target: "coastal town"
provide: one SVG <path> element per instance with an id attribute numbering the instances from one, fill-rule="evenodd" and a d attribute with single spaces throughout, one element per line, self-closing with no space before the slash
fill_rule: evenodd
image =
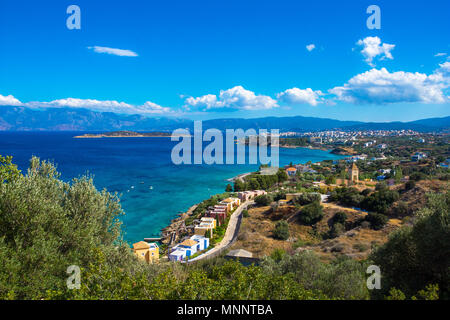
<path id="1" fill-rule="evenodd" d="M 175 261 L 184 262 L 197 257 L 197 260 L 202 257 L 202 254 L 214 247 L 210 245 L 210 239 L 214 237 L 214 232 L 217 227 L 225 228 L 226 232 L 233 233 L 237 226 L 235 223 L 229 226 L 230 218 L 256 197 L 267 194 L 268 193 L 263 190 L 237 192 L 237 197 L 229 197 L 222 200 L 216 204 L 208 207 L 200 218 L 194 220 L 192 225 L 186 226 L 185 220 L 181 220 L 183 224 L 179 224 L 177 229 L 166 235 L 165 239 L 170 238 L 167 255 L 168 261 Z M 159 260 L 159 245 L 155 242 L 149 242 L 141 241 L 133 244 L 133 251 L 136 256 L 148 263 L 152 263 Z M 177 239 L 181 239 L 181 242 L 172 245 Z M 177 236 L 178 232 L 183 236 Z M 237 219 L 242 218 L 239 215 Z"/>
<path id="2" fill-rule="evenodd" d="M 340 159 L 295 164 L 291 163 L 280 168 L 261 166 L 258 171 L 242 174 L 232 179 L 234 185 L 228 184 L 224 194 L 217 195 L 191 208 L 185 213 L 172 221 L 171 225 L 163 230 L 160 243 L 150 242 L 144 254 L 142 250 L 143 241 L 133 244 L 133 252 L 142 259 L 150 263 L 158 261 L 191 262 L 223 254 L 234 259 L 257 262 L 265 248 L 247 244 L 242 238 L 245 231 L 245 217 L 259 210 L 262 206 L 274 214 L 280 211 L 296 211 L 283 219 L 292 225 L 293 217 L 302 213 L 302 205 L 308 205 L 314 202 L 300 199 L 317 197 L 321 215 L 339 211 L 353 216 L 353 224 L 358 225 L 371 219 L 373 227 L 381 220 L 383 235 L 372 235 L 376 241 L 386 242 L 388 234 L 399 227 L 406 216 L 411 214 L 414 204 L 408 208 L 407 201 L 398 201 L 399 188 L 425 188 L 426 177 L 432 175 L 434 189 L 443 190 L 447 189 L 448 169 L 450 162 L 447 135 L 418 133 L 412 130 L 386 131 L 379 131 L 357 132 L 323 132 L 299 137 L 288 134 L 282 135 L 284 145 L 332 150 L 343 147 Z M 378 193 L 381 187 L 392 200 L 381 209 L 368 201 Z M 338 224 L 328 231 L 340 235 L 349 227 L 348 221 L 344 228 Z M 238 223 L 230 224 L 230 220 L 239 208 Z M 355 254 L 352 250 L 348 255 L 360 257 L 367 256 L 368 252 Z M 351 193 L 350 200 L 340 198 L 342 192 Z M 163 248 L 164 256 L 159 254 L 159 245 Z M 300 235 L 293 240 L 297 242 L 305 235 Z M 242 228 L 241 219 L 244 223 L 244 232 Z M 225 239 L 225 234 L 230 235 Z"/>

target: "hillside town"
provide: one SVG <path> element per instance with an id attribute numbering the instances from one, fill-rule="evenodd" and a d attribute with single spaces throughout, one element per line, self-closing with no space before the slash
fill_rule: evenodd
<path id="1" fill-rule="evenodd" d="M 245 203 L 253 202 L 245 211 L 246 217 L 266 206 L 271 214 L 263 220 L 271 221 L 270 215 L 288 215 L 281 220 L 288 221 L 288 229 L 295 228 L 293 223 L 306 208 L 317 200 L 318 206 L 315 210 L 321 216 L 343 212 L 352 219 L 352 224 L 334 225 L 328 232 L 336 237 L 355 230 L 358 226 L 372 224 L 374 241 L 387 241 L 387 235 L 401 225 L 406 216 L 411 215 L 417 204 L 406 205 L 410 200 L 402 200 L 401 189 L 412 190 L 422 187 L 427 179 L 432 179 L 434 187 L 445 191 L 449 175 L 448 168 L 450 161 L 447 138 L 432 135 L 420 139 L 411 130 L 403 130 L 394 134 L 390 131 L 366 132 L 364 136 L 333 133 L 321 135 L 317 137 L 348 138 L 353 143 L 348 155 L 344 155 L 339 159 L 286 165 L 280 169 L 262 166 L 259 171 L 240 175 L 234 180 L 234 186 L 227 186 L 226 192 L 206 200 L 179 218 L 175 219 L 175 228 L 166 233 L 162 244 L 164 255 L 160 257 L 157 243 L 138 242 L 133 245 L 133 250 L 138 257 L 150 263 L 161 261 L 186 262 L 208 257 L 206 253 L 221 243 L 227 230 L 231 215 Z M 244 222 L 244 230 L 234 227 L 239 235 L 220 252 L 233 249 L 227 257 L 256 263 L 271 246 L 249 246 L 242 238 L 246 232 L 244 213 L 239 213 Z M 381 207 L 374 200 L 380 191 L 390 200 Z M 350 249 L 347 255 L 357 257 L 366 257 L 369 251 L 355 253 Z M 316 145 L 323 143 L 311 135 L 311 141 Z M 305 235 L 300 233 L 293 242 L 299 242 Z M 296 143 L 298 138 L 286 138 Z M 422 197 L 413 201 L 423 201 Z"/>

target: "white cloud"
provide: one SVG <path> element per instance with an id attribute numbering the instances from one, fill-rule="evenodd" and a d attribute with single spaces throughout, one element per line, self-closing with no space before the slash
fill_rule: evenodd
<path id="1" fill-rule="evenodd" d="M 80 99 L 76 98 L 67 98 L 65 99 L 60 99 L 47 102 L 32 102 L 25 104 L 29 107 L 40 108 L 61 108 L 65 107 L 72 108 L 83 108 L 99 112 L 110 112 L 122 114 L 142 114 L 146 115 L 155 114 L 168 114 L 172 113 L 171 108 L 163 107 L 152 102 L 148 101 L 141 105 L 134 105 L 122 102 L 111 100 Z"/>
<path id="2" fill-rule="evenodd" d="M 306 46 L 306 49 L 310 52 L 315 49 L 315 45 L 314 44 L 310 44 Z"/>
<path id="3" fill-rule="evenodd" d="M 435 81 L 444 83 L 445 88 L 446 87 L 450 87 L 450 61 L 448 61 L 441 64 L 439 64 L 439 68 L 435 70 L 435 72 L 431 75 L 429 76 Z"/>
<path id="4" fill-rule="evenodd" d="M 186 98 L 185 103 L 189 106 L 203 108 L 208 109 L 217 107 L 218 103 L 217 98 L 217 96 L 212 94 L 208 94 L 203 96 L 195 98 L 194 97 L 190 97 Z"/>
<path id="5" fill-rule="evenodd" d="M 185 107 L 194 107 L 207 110 L 212 109 L 222 109 L 226 108 L 238 110 L 252 110 L 269 109 L 278 107 L 277 101 L 268 96 L 262 95 L 257 95 L 253 92 L 245 89 L 241 86 L 236 86 L 227 90 L 221 90 L 218 97 L 213 94 L 209 94 L 195 98 L 193 97 L 188 97 L 185 101 Z"/>
<path id="6" fill-rule="evenodd" d="M 367 37 L 357 42 L 357 45 L 364 47 L 361 51 L 362 55 L 365 57 L 365 61 L 371 66 L 374 67 L 373 59 L 380 55 L 380 60 L 389 59 L 393 59 L 391 52 L 396 46 L 392 44 L 382 43 L 380 37 Z"/>
<path id="7" fill-rule="evenodd" d="M 448 54 L 446 53 L 437 53 L 433 56 L 438 57 L 445 56 Z"/>
<path id="8" fill-rule="evenodd" d="M 337 99 L 342 101 L 359 104 L 371 103 L 382 104 L 404 102 L 441 103 L 448 101 L 443 91 L 449 87 L 448 68 L 450 66 L 444 63 L 433 74 L 429 75 L 417 72 L 415 73 L 401 71 L 391 73 L 384 68 L 379 70 L 374 69 L 355 76 L 342 86 L 330 89 L 329 92 L 336 95 Z"/>
<path id="9" fill-rule="evenodd" d="M 437 73 L 442 73 L 446 74 L 447 77 L 450 76 L 450 61 L 448 61 L 438 65 L 441 67 L 437 69 L 436 72 Z"/>
<path id="10" fill-rule="evenodd" d="M 138 106 L 135 108 L 140 109 L 144 110 L 140 113 L 160 114 L 168 114 L 173 112 L 170 108 L 166 107 L 163 107 L 155 103 L 148 101 L 141 106 Z"/>
<path id="11" fill-rule="evenodd" d="M 94 47 L 86 47 L 91 50 L 92 50 L 97 53 L 104 53 L 119 56 L 135 57 L 139 55 L 138 54 L 130 50 L 128 50 L 113 48 L 97 46 L 92 46 Z"/>
<path id="12" fill-rule="evenodd" d="M 0 94 L 0 105 L 15 106 L 21 106 L 23 105 L 22 102 L 21 102 L 13 96 L 11 95 L 4 96 Z"/>
<path id="13" fill-rule="evenodd" d="M 277 93 L 277 98 L 289 104 L 307 104 L 315 106 L 321 102 L 323 93 L 320 91 L 314 91 L 310 88 L 304 89 L 295 88 L 291 88 L 284 91 L 278 94 Z"/>

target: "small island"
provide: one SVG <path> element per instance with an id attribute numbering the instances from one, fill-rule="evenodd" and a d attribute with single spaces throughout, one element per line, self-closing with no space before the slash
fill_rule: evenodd
<path id="1" fill-rule="evenodd" d="M 123 131 L 111 131 L 113 132 L 109 132 L 97 134 L 92 134 L 90 133 L 77 136 L 73 137 L 76 138 L 122 138 L 127 137 L 125 138 L 132 137 L 170 137 L 172 133 L 168 132 L 145 132 Z"/>

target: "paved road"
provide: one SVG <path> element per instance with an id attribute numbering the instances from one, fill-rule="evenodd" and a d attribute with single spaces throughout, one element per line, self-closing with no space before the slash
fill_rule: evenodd
<path id="1" fill-rule="evenodd" d="M 212 249 L 188 261 L 189 263 L 210 257 L 217 256 L 220 252 L 224 250 L 234 242 L 238 233 L 240 225 L 240 221 L 242 216 L 242 211 L 248 207 L 249 205 L 254 204 L 254 201 L 246 201 L 238 207 L 232 215 L 231 215 L 229 223 L 226 231 L 224 237 L 221 242 Z"/>

